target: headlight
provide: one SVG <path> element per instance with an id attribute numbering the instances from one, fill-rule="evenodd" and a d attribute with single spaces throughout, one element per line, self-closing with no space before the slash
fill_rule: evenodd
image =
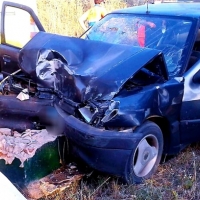
<path id="1" fill-rule="evenodd" d="M 116 115 L 117 117 L 118 111 L 118 110 L 120 102 L 119 101 L 115 101 L 113 99 L 110 103 L 108 110 L 105 112 L 105 115 L 101 121 L 104 123 L 108 122 L 109 121 L 115 117 Z"/>
<path id="2" fill-rule="evenodd" d="M 97 107 L 96 109 L 91 109 L 91 107 L 90 106 L 87 106 L 80 108 L 79 111 L 84 118 L 88 123 L 91 123 L 96 116 L 98 112 L 98 111 Z"/>

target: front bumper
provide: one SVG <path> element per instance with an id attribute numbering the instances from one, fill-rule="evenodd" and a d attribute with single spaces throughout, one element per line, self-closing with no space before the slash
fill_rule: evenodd
<path id="1" fill-rule="evenodd" d="M 64 132 L 66 136 L 72 143 L 72 147 L 73 153 L 87 163 L 91 167 L 100 171 L 119 176 L 124 176 L 130 159 L 130 155 L 132 154 L 132 150 L 138 143 L 141 138 L 140 133 L 127 132 L 123 132 L 104 130 L 93 127 L 83 122 L 71 115 L 69 115 L 57 106 L 56 105 L 57 112 L 61 115 L 65 122 L 65 130 Z"/>

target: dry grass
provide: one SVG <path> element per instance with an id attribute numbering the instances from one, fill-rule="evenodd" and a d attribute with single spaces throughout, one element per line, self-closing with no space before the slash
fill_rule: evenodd
<path id="1" fill-rule="evenodd" d="M 72 194 L 65 198 L 69 200 L 132 200 L 190 200 L 195 200 L 200 199 L 200 142 L 187 148 L 182 152 L 175 157 L 169 159 L 164 163 L 160 164 L 156 174 L 150 179 L 146 181 L 142 184 L 136 185 L 125 185 L 119 182 L 117 178 L 109 176 L 103 175 L 98 174 L 97 172 L 90 176 L 83 179 L 77 192 Z"/>
<path id="2" fill-rule="evenodd" d="M 83 32 L 83 31 L 79 23 L 78 24 L 78 19 L 86 10 L 90 8 L 92 4 L 90 0 L 37 0 L 38 12 L 39 17 L 47 32 L 56 33 L 71 36 L 80 36 Z M 107 0 L 105 4 L 106 10 L 109 12 L 113 10 L 126 7 L 126 1 L 120 0 Z M 131 1 L 134 2 L 134 0 Z"/>
<path id="3" fill-rule="evenodd" d="M 38 14 L 41 21 L 44 26 L 45 30 L 48 32 L 54 33 L 71 36 L 80 36 L 83 32 L 83 30 L 80 25 L 78 21 L 78 18 L 87 10 L 93 5 L 93 0 L 37 0 Z M 137 5 L 142 3 L 146 1 L 147 0 L 105 0 L 105 7 L 108 13 L 114 10 L 126 7 Z M 171 1 L 176 1 L 174 0 L 168 0 Z"/>

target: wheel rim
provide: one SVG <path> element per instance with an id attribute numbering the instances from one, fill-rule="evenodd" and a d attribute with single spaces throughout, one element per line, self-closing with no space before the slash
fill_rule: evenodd
<path id="1" fill-rule="evenodd" d="M 155 164 L 158 156 L 159 148 L 159 144 L 157 139 L 154 135 L 148 134 L 150 135 L 145 136 L 139 143 L 134 153 L 133 162 L 133 170 L 136 176 L 140 177 L 144 177 L 145 176 L 151 171 Z"/>

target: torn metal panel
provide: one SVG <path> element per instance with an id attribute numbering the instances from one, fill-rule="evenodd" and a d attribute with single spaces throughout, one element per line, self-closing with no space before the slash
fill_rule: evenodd
<path id="1" fill-rule="evenodd" d="M 162 53 L 158 50 L 122 45 L 112 44 L 95 41 L 88 41 L 76 38 L 72 38 L 64 36 L 55 35 L 47 33 L 39 33 L 21 50 L 20 57 L 20 65 L 22 70 L 32 76 L 31 77 L 37 81 L 37 83 L 52 89 L 61 91 L 65 97 L 72 99 L 74 101 L 79 102 L 91 99 L 96 99 L 109 100 L 113 98 L 116 93 L 120 90 L 124 83 L 134 75 L 140 68 Z M 160 67 L 164 73 L 160 74 L 164 79 L 168 79 L 168 74 L 164 63 Z"/>
<path id="2" fill-rule="evenodd" d="M 24 167 L 24 162 L 30 158 L 32 158 L 35 154 L 37 150 L 38 149 L 45 144 L 56 140 L 57 136 L 50 135 L 46 130 L 27 130 L 22 134 L 18 133 L 17 131 L 13 131 L 9 129 L 5 128 L 0 128 L 0 159 L 4 159 L 5 160 L 5 164 L 12 164 L 13 160 L 17 158 L 21 161 L 20 167 Z"/>
<path id="3" fill-rule="evenodd" d="M 65 148 L 65 137 L 60 137 L 53 135 L 48 134 L 47 130 L 27 130 L 22 133 L 17 132 L 7 128 L 0 128 L 0 171 L 11 181 L 16 183 L 19 187 L 25 186 L 30 182 L 37 180 L 45 176 L 50 173 L 54 170 L 58 169 L 64 163 L 66 158 L 64 157 L 66 149 Z M 15 173 L 12 172 L 15 171 Z"/>

